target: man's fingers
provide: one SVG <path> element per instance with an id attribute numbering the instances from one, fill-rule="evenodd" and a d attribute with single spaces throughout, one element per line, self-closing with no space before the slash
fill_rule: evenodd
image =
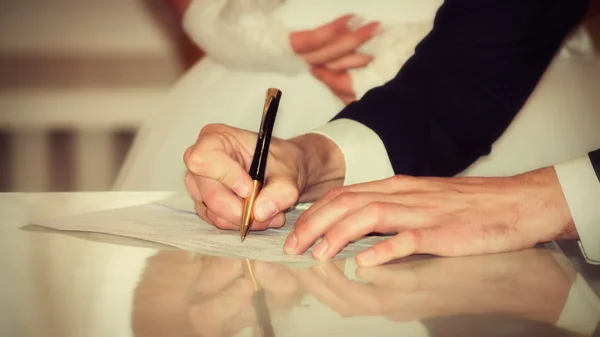
<path id="1" fill-rule="evenodd" d="M 312 249 L 312 254 L 315 259 L 322 260 L 327 260 L 332 258 L 343 249 L 351 242 L 361 238 L 370 233 L 374 232 L 383 234 L 401 231 L 406 229 L 421 228 L 430 224 L 430 217 L 426 211 L 411 209 L 399 204 L 377 201 L 369 204 L 355 212 L 345 217 L 330 227 L 319 244 Z"/>
<path id="2" fill-rule="evenodd" d="M 361 194 L 343 193 L 338 195 L 323 206 L 305 216 L 304 214 L 300 217 L 296 223 L 295 228 L 288 238 L 284 247 L 284 251 L 289 254 L 300 254 L 307 250 L 315 241 L 329 230 L 333 225 L 353 211 L 361 208 L 366 205 L 373 199 L 379 199 L 387 197 L 383 194 L 367 193 Z M 310 209 L 305 212 L 304 213 L 308 213 Z"/>
<path id="3" fill-rule="evenodd" d="M 195 204 L 194 205 L 196 213 L 201 219 L 208 223 L 211 223 L 211 220 L 208 218 L 207 213 L 207 209 L 203 202 L 199 201 L 194 201 Z"/>
<path id="4" fill-rule="evenodd" d="M 251 282 L 246 279 L 241 278 L 236 280 L 233 284 L 219 293 L 218 296 L 203 300 L 201 299 L 199 303 L 192 304 L 189 311 L 190 320 L 195 331 L 202 335 L 222 335 L 225 323 L 229 322 L 243 311 L 251 308 L 251 302 L 253 295 L 253 288 Z M 243 323 L 249 326 L 253 321 L 246 320 Z M 239 325 L 243 322 L 237 322 Z"/>
<path id="5" fill-rule="evenodd" d="M 290 34 L 290 44 L 293 50 L 298 54 L 308 53 L 316 50 L 331 42 L 342 34 L 346 33 L 351 30 L 356 20 L 354 15 L 345 15 L 330 22 L 314 29 L 295 32 Z"/>
<path id="6" fill-rule="evenodd" d="M 185 179 L 185 184 L 186 188 L 192 197 L 194 201 L 202 202 L 202 198 L 199 190 L 192 173 L 188 171 L 186 174 Z"/>
<path id="7" fill-rule="evenodd" d="M 267 292 L 285 296 L 293 293 L 297 291 L 299 286 L 296 280 L 286 266 L 280 264 L 258 261 L 256 261 L 254 268 L 257 280 Z"/>
<path id="8" fill-rule="evenodd" d="M 242 260 L 232 258 L 210 257 L 206 259 L 206 260 L 195 282 L 192 286 L 194 291 L 199 295 L 206 296 L 214 295 L 228 287 L 238 278 L 243 275 Z"/>
<path id="9" fill-rule="evenodd" d="M 315 67 L 311 69 L 311 73 L 320 81 L 322 82 L 328 87 L 339 97 L 343 96 L 346 97 L 354 97 L 355 95 L 354 90 L 352 86 L 352 78 L 348 72 L 339 72 L 328 69 L 324 67 Z"/>
<path id="10" fill-rule="evenodd" d="M 214 225 L 216 227 L 223 230 L 237 230 L 241 227 L 240 226 L 232 223 L 220 217 L 213 212 L 209 209 L 208 208 L 206 213 L 210 223 Z"/>
<path id="11" fill-rule="evenodd" d="M 221 151 L 198 151 L 194 150 L 188 156 L 186 163 L 188 170 L 196 176 L 204 177 L 218 181 L 232 190 L 240 197 L 247 197 L 250 193 L 253 184 L 249 175 L 240 164 L 225 153 Z"/>
<path id="12" fill-rule="evenodd" d="M 310 64 L 315 66 L 320 65 L 324 65 L 340 58 L 348 54 L 352 53 L 375 34 L 380 24 L 377 22 L 373 22 L 363 26 L 356 30 L 345 34 L 316 50 L 302 55 L 305 61 Z"/>
<path id="13" fill-rule="evenodd" d="M 239 227 L 242 211 L 242 201 L 230 190 L 218 181 L 203 177 L 195 177 L 195 181 L 199 191 L 202 200 L 207 207 L 209 211 L 230 223 Z"/>
<path id="14" fill-rule="evenodd" d="M 256 200 L 254 212 L 255 219 L 260 222 L 266 222 L 270 220 L 276 215 L 285 211 L 296 204 L 299 197 L 299 193 L 297 183 L 286 177 L 274 177 L 267 180 L 266 184 L 260 193 Z M 276 225 L 282 226 L 282 223 L 278 223 Z"/>
<path id="15" fill-rule="evenodd" d="M 328 69 L 335 71 L 346 71 L 352 69 L 361 68 L 367 65 L 373 60 L 373 56 L 357 53 L 351 53 L 331 62 L 328 63 L 324 66 Z"/>
<path id="16" fill-rule="evenodd" d="M 419 253 L 428 253 L 431 249 L 430 242 L 432 241 L 427 237 L 433 228 L 424 228 L 422 229 L 413 229 L 402 231 L 395 236 L 387 240 L 378 243 L 356 256 L 356 263 L 360 266 L 371 266 L 378 265 L 400 258 Z"/>
<path id="17" fill-rule="evenodd" d="M 324 268 L 318 265 L 316 267 L 302 269 L 298 273 L 298 280 L 302 287 L 305 289 L 317 299 L 340 314 L 344 317 L 354 316 L 360 314 L 355 306 L 350 305 L 342 298 L 333 292 L 327 284 L 328 275 Z"/>

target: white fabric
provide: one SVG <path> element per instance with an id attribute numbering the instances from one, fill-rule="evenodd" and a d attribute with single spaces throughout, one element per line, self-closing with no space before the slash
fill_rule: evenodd
<path id="1" fill-rule="evenodd" d="M 564 163 L 555 165 L 555 169 L 568 204 L 575 226 L 580 237 L 580 246 L 585 257 L 588 262 L 593 263 L 600 264 L 600 182 L 597 177 L 588 156 Z"/>
<path id="2" fill-rule="evenodd" d="M 289 43 L 289 34 L 294 30 L 311 27 L 299 27 L 288 20 L 281 20 L 277 12 L 290 13 L 296 12 L 298 4 L 290 1 L 282 7 L 283 0 L 193 0 L 184 16 L 183 26 L 188 35 L 213 59 L 230 68 L 246 71 L 275 71 L 290 75 L 296 75 L 307 70 L 307 66 L 302 59 L 294 53 Z M 360 5 L 355 13 L 360 13 L 359 22 L 366 23 L 367 20 L 378 20 L 384 23 L 381 28 L 385 32 L 376 36 L 358 50 L 376 57 L 368 66 L 350 71 L 354 91 L 358 100 L 371 88 L 382 85 L 393 78 L 401 67 L 413 54 L 414 49 L 433 27 L 433 14 L 442 1 L 434 0 L 419 2 L 412 0 L 404 0 L 402 12 L 394 11 L 398 4 L 381 2 L 386 4 L 390 11 L 382 15 L 380 6 L 371 7 L 367 1 L 352 6 Z M 559 58 L 590 58 L 594 56 L 592 40 L 582 27 L 576 31 L 559 54 Z M 349 4 L 341 4 L 337 1 L 322 1 L 308 0 L 300 6 L 300 10 L 313 7 L 316 26 L 334 18 L 330 17 L 319 21 L 322 12 L 328 15 L 332 6 L 342 9 Z M 347 13 L 339 10 L 339 16 Z"/>
<path id="3" fill-rule="evenodd" d="M 273 11 L 281 4 L 282 0 L 193 0 L 184 15 L 183 26 L 188 35 L 194 41 L 212 58 L 231 68 L 241 70 L 266 71 L 276 71 L 292 75 L 305 71 L 307 67 L 303 60 L 295 54 L 289 43 L 289 31 L 273 15 Z"/>
<path id="4" fill-rule="evenodd" d="M 220 38 L 219 20 L 201 20 L 202 14 L 195 11 L 186 14 L 186 26 L 193 36 L 197 30 L 209 32 L 211 48 L 201 47 L 208 51 L 208 56 L 186 73 L 176 85 L 165 103 L 165 107 L 148 120 L 139 132 L 114 187 L 119 190 L 184 190 L 183 178 L 185 170 L 181 156 L 186 148 L 194 142 L 202 126 L 211 123 L 224 123 L 245 129 L 256 130 L 259 126 L 265 90 L 269 87 L 278 87 L 284 92 L 273 135 L 285 138 L 306 132 L 326 123 L 344 107 L 341 101 L 331 93 L 327 87 L 306 72 L 302 72 L 293 77 L 287 72 L 260 71 L 253 58 L 247 58 L 246 55 L 256 55 L 252 49 L 256 41 L 271 39 L 269 31 L 262 31 L 265 35 L 248 33 L 242 38 L 249 39 L 246 43 L 229 43 L 229 39 L 239 41 L 234 33 L 251 32 L 253 28 L 246 25 L 250 20 L 244 22 L 231 20 L 226 23 L 236 26 L 227 31 L 224 38 Z M 283 4 L 269 8 L 264 20 L 276 20 L 290 31 L 313 28 L 346 14 L 357 14 L 365 22 L 376 20 L 381 21 L 386 30 L 362 48 L 364 52 L 373 51 L 376 60 L 368 69 L 384 69 L 390 73 L 383 76 L 364 76 L 358 71 L 352 73 L 354 86 L 361 92 L 394 76 L 408 54 L 413 52 L 415 40 L 408 41 L 403 45 L 402 36 L 396 37 L 391 36 L 397 27 L 430 24 L 442 0 L 286 0 Z M 217 6 L 223 6 L 224 0 L 195 0 L 194 6 L 213 6 L 211 12 L 214 16 Z M 396 60 L 379 45 L 393 45 L 399 56 Z M 396 66 L 385 67 L 380 64 L 386 59 L 392 60 Z M 275 47 L 272 54 L 266 53 L 265 58 L 269 59 L 278 54 Z M 222 11 L 233 11 L 228 6 Z M 269 60 L 269 65 L 280 64 Z M 251 0 L 247 6 L 257 3 Z M 282 43 L 281 48 L 290 48 Z"/>

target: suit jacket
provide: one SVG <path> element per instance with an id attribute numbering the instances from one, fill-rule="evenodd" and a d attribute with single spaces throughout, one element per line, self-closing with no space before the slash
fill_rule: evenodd
<path id="1" fill-rule="evenodd" d="M 414 55 L 403 67 L 394 79 L 382 86 L 371 90 L 360 100 L 348 106 L 334 118 L 355 120 L 368 127 L 378 135 L 384 144 L 395 173 L 412 175 L 453 176 L 466 168 L 481 156 L 489 153 L 493 142 L 501 135 L 525 103 L 569 32 L 581 21 L 588 7 L 589 0 L 447 0 L 437 13 L 433 30 L 417 47 Z"/>

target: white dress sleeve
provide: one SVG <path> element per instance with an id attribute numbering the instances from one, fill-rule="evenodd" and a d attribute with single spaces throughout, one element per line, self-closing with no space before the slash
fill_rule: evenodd
<path id="1" fill-rule="evenodd" d="M 290 31 L 273 16 L 273 12 L 284 0 L 193 0 L 184 15 L 183 20 L 183 27 L 189 37 L 205 51 L 209 57 L 230 68 L 245 71 L 270 71 L 293 75 L 306 71 L 309 67 L 300 57 L 295 54 L 289 42 Z"/>

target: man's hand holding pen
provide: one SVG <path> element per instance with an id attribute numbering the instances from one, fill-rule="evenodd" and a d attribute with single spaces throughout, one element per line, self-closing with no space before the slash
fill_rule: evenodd
<path id="1" fill-rule="evenodd" d="M 202 129 L 195 144 L 188 148 L 183 157 L 188 170 L 185 180 L 187 189 L 195 200 L 196 212 L 204 220 L 222 229 L 239 230 L 242 211 L 242 199 L 249 196 L 253 187 L 253 182 L 249 172 L 258 134 L 224 125 L 208 125 Z M 266 170 L 265 185 L 256 200 L 254 210 L 255 221 L 251 226 L 251 230 L 263 230 L 270 227 L 281 227 L 286 219 L 283 212 L 300 201 L 314 200 L 328 190 L 330 186 L 342 186 L 344 165 L 343 156 L 334 143 L 322 136 L 310 134 L 287 140 L 272 138 L 268 156 L 268 165 Z"/>

